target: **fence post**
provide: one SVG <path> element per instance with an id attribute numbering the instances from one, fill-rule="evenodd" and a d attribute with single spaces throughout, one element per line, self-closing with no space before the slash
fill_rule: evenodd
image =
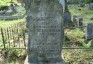
<path id="1" fill-rule="evenodd" d="M 7 33 L 8 39 L 9 47 L 10 49 L 10 40 L 9 42 L 10 38 L 9 33 L 9 29 L 7 27 Z"/>
<path id="2" fill-rule="evenodd" d="M 9 31 L 7 27 L 7 35 L 8 39 L 10 39 L 9 35 Z"/>
<path id="3" fill-rule="evenodd" d="M 24 46 L 26 46 L 25 39 L 25 33 L 24 29 L 22 29 L 23 35 Z"/>
<path id="4" fill-rule="evenodd" d="M 4 50 L 5 48 L 5 43 L 4 36 L 3 29 L 1 27 L 1 32 L 3 44 L 4 46 Z"/>
<path id="5" fill-rule="evenodd" d="M 15 43 L 14 39 L 15 41 L 14 33 L 14 29 L 12 27 L 12 32 L 13 40 L 14 42 L 13 43 L 15 48 Z"/>
<path id="6" fill-rule="evenodd" d="M 17 23 L 17 28 L 18 40 L 19 42 L 19 25 Z"/>

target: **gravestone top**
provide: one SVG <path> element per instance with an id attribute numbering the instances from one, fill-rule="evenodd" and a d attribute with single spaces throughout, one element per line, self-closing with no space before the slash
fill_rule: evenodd
<path id="1" fill-rule="evenodd" d="M 31 12 L 28 12 L 28 9 L 27 12 L 28 14 L 26 19 L 27 19 L 28 30 L 29 34 L 28 50 L 28 63 L 31 64 L 64 64 L 63 60 L 61 58 L 61 54 L 63 39 L 63 10 L 61 4 L 60 5 L 58 0 L 41 0 L 37 1 L 37 0 L 36 1 L 32 0 L 34 1 L 30 3 L 32 5 L 29 8 L 30 11 L 31 9 Z"/>
<path id="2" fill-rule="evenodd" d="M 74 15 L 73 18 L 74 23 L 75 22 L 79 21 L 83 21 L 83 18 L 80 16 L 78 16 Z"/>

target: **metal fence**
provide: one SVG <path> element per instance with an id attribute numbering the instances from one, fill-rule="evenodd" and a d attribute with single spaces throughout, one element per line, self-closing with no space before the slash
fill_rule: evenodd
<path id="1" fill-rule="evenodd" d="M 24 22 L 20 22 L 19 24 L 14 25 L 7 28 L 0 28 L 0 34 L 1 32 L 0 37 L 1 35 L 0 39 L 0 43 L 1 41 L 0 46 L 1 50 L 3 48 L 4 49 L 9 48 L 13 48 L 11 49 L 16 48 L 21 48 L 25 49 L 26 47 L 26 43 L 27 39 L 25 38 L 27 38 L 27 34 L 25 28 L 25 23 Z"/>
<path id="2" fill-rule="evenodd" d="M 25 28 L 26 25 L 25 25 L 25 22 L 21 22 L 17 24 L 7 28 L 0 28 L 0 41 L 1 43 L 0 43 L 0 49 L 26 49 L 27 40 L 28 40 L 28 33 L 27 33 L 27 29 Z M 86 28 L 87 26 L 80 26 L 80 27 L 65 27 L 64 29 L 70 29 L 73 30 L 73 29 L 79 28 L 80 29 L 83 28 L 83 29 Z M 63 46 L 63 49 L 73 49 L 73 48 L 65 47 Z M 83 48 L 77 48 L 77 49 L 83 49 Z M 88 49 L 87 47 L 86 49 Z M 85 36 L 86 36 L 86 35 Z M 64 43 L 65 44 L 65 43 Z M 76 49 L 76 48 L 75 49 Z M 85 49 L 85 48 L 84 48 Z"/>
<path id="3" fill-rule="evenodd" d="M 27 33 L 28 34 L 25 25 L 26 27 L 25 22 L 21 22 L 19 23 L 14 25 L 6 28 L 0 28 L 0 56 L 1 58 L 1 54 L 5 59 L 4 62 L 8 64 L 9 63 L 10 64 L 13 60 L 14 64 L 23 64 L 24 61 L 23 60 L 25 59 L 26 55 L 26 46 L 28 37 Z M 17 62 L 14 62 L 15 61 Z"/>

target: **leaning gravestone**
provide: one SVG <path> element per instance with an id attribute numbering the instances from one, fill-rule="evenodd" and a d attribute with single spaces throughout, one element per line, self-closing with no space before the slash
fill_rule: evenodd
<path id="1" fill-rule="evenodd" d="M 29 4 L 30 5 L 26 4 L 27 16 L 27 22 L 29 35 L 27 53 L 28 53 L 28 61 L 23 64 L 65 64 L 61 57 L 61 53 L 63 41 L 63 12 L 62 7 L 58 0 L 27 0 L 32 2 L 28 2 Z"/>

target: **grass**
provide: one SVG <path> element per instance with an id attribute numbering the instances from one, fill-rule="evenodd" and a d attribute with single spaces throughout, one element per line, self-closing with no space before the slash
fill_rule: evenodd
<path id="1" fill-rule="evenodd" d="M 86 49 L 88 50 L 84 49 L 70 49 L 72 50 L 69 49 L 67 50 L 63 50 L 64 54 L 63 52 L 65 62 L 67 62 L 67 64 L 93 64 L 93 49 Z"/>
<path id="2" fill-rule="evenodd" d="M 15 51 L 14 49 L 10 49 L 9 50 L 7 49 L 6 51 L 9 51 L 7 52 L 8 54 L 6 54 L 8 57 L 5 57 L 6 58 L 6 61 L 7 63 L 6 64 L 8 64 L 9 61 L 9 64 L 23 64 L 26 55 L 26 52 L 25 49 L 23 49 L 21 50 L 21 49 L 16 49 Z M 9 42 L 12 40 L 12 36 L 14 36 L 15 39 L 16 41 L 16 35 L 18 39 L 18 34 L 14 34 L 16 31 L 12 33 L 13 35 L 8 38 L 7 38 L 7 36 L 5 36 L 5 39 L 8 39 L 6 44 L 6 48 L 9 48 L 10 47 L 10 48 L 19 48 L 19 46 L 20 46 L 20 48 L 25 48 L 24 43 L 22 39 L 23 37 L 21 36 L 20 39 L 19 39 L 20 41 L 17 41 L 17 43 L 12 42 L 12 44 L 10 44 L 10 46 L 9 46 Z M 18 19 L 18 20 L 0 20 L 0 27 L 2 27 L 2 28 L 7 28 L 7 27 L 10 27 L 12 26 L 19 23 L 19 22 L 22 22 L 26 20 L 23 18 L 23 19 Z M 0 33 L 0 48 L 4 47 L 2 46 L 2 38 Z M 14 47 L 14 44 L 16 44 L 16 46 Z M 21 29 L 19 28 L 21 33 Z M 20 45 L 20 44 L 22 44 Z M 4 51 L 4 50 L 2 52 Z M 11 31 L 11 30 L 10 30 Z M 11 33 L 10 34 L 11 34 Z M 9 42 L 8 42 L 9 41 Z M 0 49 L 1 50 L 1 49 Z M 0 53 L 1 54 L 1 53 Z M 4 55 L 3 56 L 4 56 Z"/>
<path id="3" fill-rule="evenodd" d="M 16 20 L 0 20 L 0 27 L 5 28 L 11 26 L 20 22 L 25 21 L 25 19 L 20 19 Z"/>
<path id="4" fill-rule="evenodd" d="M 7 6 L 5 5 L 10 6 L 11 2 L 10 4 L 11 0 L 0 0 L 0 7 L 3 6 Z M 14 3 L 18 4 L 17 0 L 12 0 L 13 3 L 14 1 Z"/>

